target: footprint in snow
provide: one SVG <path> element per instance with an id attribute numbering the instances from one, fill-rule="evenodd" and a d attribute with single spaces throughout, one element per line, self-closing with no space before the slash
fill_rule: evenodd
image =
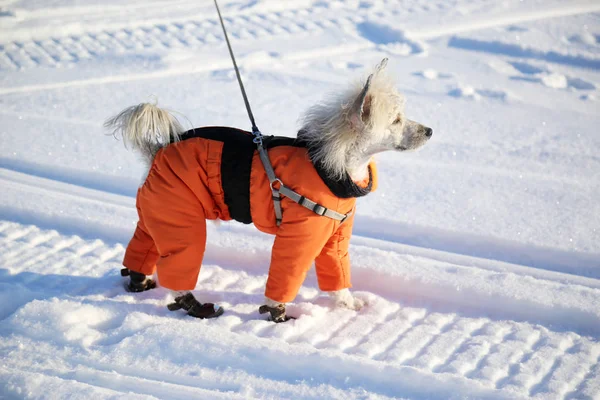
<path id="1" fill-rule="evenodd" d="M 548 72 L 548 68 L 537 66 L 533 64 L 524 62 L 509 62 L 508 64 L 512 66 L 515 70 L 523 74 L 528 75 L 533 75 Z"/>
<path id="2" fill-rule="evenodd" d="M 527 76 L 514 76 L 510 77 L 511 80 L 528 81 L 526 82 L 538 83 L 550 88 L 557 89 L 568 89 L 580 91 L 591 91 L 596 89 L 596 85 L 592 83 L 577 77 L 571 77 L 563 74 L 552 72 L 541 72 L 539 73 L 531 74 Z"/>
<path id="3" fill-rule="evenodd" d="M 14 11 L 9 10 L 1 8 L 0 9 L 0 18 L 3 17 L 15 17 L 16 15 Z"/>
<path id="4" fill-rule="evenodd" d="M 584 32 L 582 33 L 576 34 L 569 37 L 567 39 L 568 42 L 586 45 L 595 46 L 600 44 L 600 35 L 595 35 L 589 32 Z"/>
<path id="5" fill-rule="evenodd" d="M 370 21 L 357 24 L 356 28 L 359 35 L 376 45 L 378 49 L 392 54 L 405 56 L 412 55 L 426 55 L 427 51 L 427 47 L 425 43 L 413 40 L 407 37 L 403 31 L 390 26 Z"/>
<path id="6" fill-rule="evenodd" d="M 457 98 L 462 98 L 471 99 L 477 101 L 481 100 L 482 98 L 486 98 L 504 101 L 510 100 L 511 96 L 507 91 L 502 90 L 482 89 L 477 89 L 469 85 L 460 85 L 452 89 L 448 93 L 449 96 Z"/>
<path id="7" fill-rule="evenodd" d="M 521 26 L 515 25 L 511 25 L 505 28 L 505 30 L 509 32 L 527 32 L 529 29 L 526 28 Z"/>
<path id="8" fill-rule="evenodd" d="M 496 60 L 488 65 L 496 71 L 506 75 L 511 75 L 510 80 L 515 80 L 541 84 L 547 87 L 557 89 L 588 90 L 596 90 L 596 85 L 581 78 L 569 76 L 551 71 L 546 65 L 521 61 L 503 62 Z"/>
<path id="9" fill-rule="evenodd" d="M 358 69 L 363 68 L 364 65 L 359 63 L 354 62 L 338 61 L 332 61 L 328 64 L 334 69 L 343 70 L 354 70 Z"/>
<path id="10" fill-rule="evenodd" d="M 584 101 L 597 101 L 597 97 L 595 95 L 591 94 L 584 94 L 579 97 L 579 98 Z"/>
<path id="11" fill-rule="evenodd" d="M 452 77 L 452 75 L 450 74 L 445 73 L 441 73 L 437 71 L 434 69 L 429 68 L 422 71 L 418 71 L 413 73 L 414 76 L 419 76 L 426 79 L 431 80 L 444 79 L 448 79 Z"/>

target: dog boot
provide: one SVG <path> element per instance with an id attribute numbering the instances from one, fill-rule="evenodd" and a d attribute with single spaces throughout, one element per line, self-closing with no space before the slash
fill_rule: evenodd
<path id="1" fill-rule="evenodd" d="M 285 322 L 291 319 L 296 319 L 286 315 L 285 304 L 280 304 L 276 306 L 262 305 L 259 309 L 259 313 L 261 314 L 270 313 L 270 321 L 277 323 Z"/>
<path id="2" fill-rule="evenodd" d="M 187 310 L 187 314 L 193 317 L 202 319 L 209 318 L 214 318 L 223 314 L 224 310 L 223 308 L 212 303 L 205 303 L 203 304 L 197 301 L 191 292 L 189 292 L 184 295 L 176 297 L 174 303 L 172 303 L 167 306 L 170 311 L 175 311 L 181 309 Z"/>
<path id="3" fill-rule="evenodd" d="M 144 274 L 137 272 L 125 268 L 121 270 L 121 276 L 130 276 L 130 281 L 126 288 L 129 292 L 141 292 L 152 289 L 156 288 L 156 282 L 148 277 Z"/>

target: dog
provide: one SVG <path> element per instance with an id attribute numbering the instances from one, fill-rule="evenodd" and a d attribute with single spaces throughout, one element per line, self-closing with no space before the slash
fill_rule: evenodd
<path id="1" fill-rule="evenodd" d="M 234 220 L 255 225 L 259 230 L 275 235 L 265 293 L 265 302 L 258 311 L 269 314 L 273 322 L 286 322 L 285 304 L 295 298 L 309 269 L 314 261 L 320 290 L 328 293 L 336 306 L 359 310 L 365 303 L 351 294 L 349 249 L 356 199 L 373 191 L 377 185 L 377 173 L 373 155 L 385 151 L 404 152 L 422 147 L 432 136 L 433 130 L 404 116 L 404 99 L 385 70 L 387 62 L 384 58 L 365 81 L 330 97 L 308 109 L 301 120 L 302 126 L 296 138 L 264 137 L 264 145 L 279 185 L 289 187 L 296 195 L 285 195 L 279 200 L 262 162 L 251 133 L 229 127 L 204 127 L 186 131 L 171 113 L 152 104 L 144 103 L 130 107 L 106 121 L 105 126 L 116 136 L 121 135 L 125 144 L 140 152 L 148 164 L 146 177 L 138 190 L 136 201 L 139 219 L 135 232 L 127 248 L 123 262 L 125 275 L 130 275 L 129 291 L 143 291 L 157 286 L 149 276 L 156 272 L 160 285 L 175 292 L 175 301 L 169 309 L 184 309 L 189 315 L 200 318 L 212 318 L 223 314 L 223 308 L 211 303 L 200 303 L 192 293 L 199 275 L 206 242 L 206 220 Z M 281 205 L 282 215 L 279 220 L 274 211 L 275 202 Z"/>

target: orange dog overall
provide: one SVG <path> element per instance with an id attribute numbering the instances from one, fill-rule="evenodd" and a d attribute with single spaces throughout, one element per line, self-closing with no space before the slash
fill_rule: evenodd
<path id="1" fill-rule="evenodd" d="M 335 291 L 351 287 L 348 250 L 353 222 L 353 215 L 342 223 L 317 214 L 287 198 L 282 198 L 283 219 L 279 227 L 276 223 L 272 195 L 267 176 L 249 132 L 225 127 L 205 127 L 186 132 L 179 141 L 159 150 L 154 159 L 145 182 L 138 190 L 137 205 L 139 220 L 134 235 L 127 248 L 123 263 L 130 270 L 150 276 L 156 270 L 160 285 L 173 290 L 191 290 L 195 288 L 206 246 L 206 219 L 236 220 L 245 223 L 253 223 L 260 231 L 276 235 L 273 248 L 265 296 L 280 303 L 290 302 L 295 298 L 311 265 L 315 262 L 319 288 L 323 291 Z M 327 208 L 344 214 L 353 211 L 357 197 L 365 195 L 376 188 L 376 170 L 373 162 L 369 167 L 370 179 L 357 184 L 349 180 L 335 181 L 327 177 L 318 166 L 312 164 L 308 149 L 298 140 L 287 138 L 268 138 L 264 143 L 276 174 L 286 186 Z"/>

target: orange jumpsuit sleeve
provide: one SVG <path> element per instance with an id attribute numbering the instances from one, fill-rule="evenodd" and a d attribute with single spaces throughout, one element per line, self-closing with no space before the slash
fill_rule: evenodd
<path id="1" fill-rule="evenodd" d="M 318 256 L 315 261 L 317 278 L 320 290 L 325 291 L 335 291 L 351 287 L 349 248 L 349 244 L 354 220 L 354 214 L 338 227 L 338 229 L 329 239 Z"/>
<path id="2" fill-rule="evenodd" d="M 277 231 L 273 246 L 269 274 L 267 281 L 265 296 L 272 300 L 284 303 L 294 300 L 312 264 L 332 235 L 337 224 L 334 220 L 320 216 L 288 199 L 283 200 L 288 203 L 283 213 L 283 220 Z"/>

